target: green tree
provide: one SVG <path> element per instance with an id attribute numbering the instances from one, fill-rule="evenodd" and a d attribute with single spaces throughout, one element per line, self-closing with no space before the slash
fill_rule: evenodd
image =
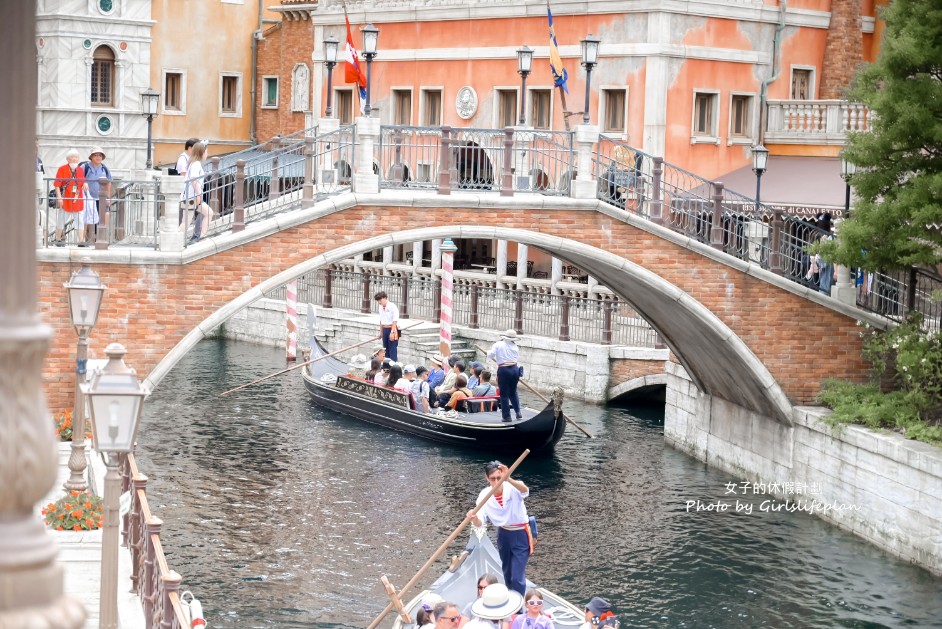
<path id="1" fill-rule="evenodd" d="M 886 31 L 881 53 L 877 60 L 859 71 L 849 96 L 853 100 L 865 103 L 872 111 L 871 131 L 851 135 L 845 156 L 859 168 L 851 181 L 858 198 L 853 208 L 852 217 L 841 225 L 839 239 L 823 244 L 821 250 L 825 258 L 850 266 L 871 270 L 907 267 L 916 264 L 934 265 L 942 261 L 942 2 L 938 0 L 894 0 L 885 10 Z"/>

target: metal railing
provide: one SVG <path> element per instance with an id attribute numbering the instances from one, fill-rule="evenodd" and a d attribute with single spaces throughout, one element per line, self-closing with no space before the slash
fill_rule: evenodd
<path id="1" fill-rule="evenodd" d="M 121 456 L 122 493 L 129 492 L 131 496 L 130 511 L 122 516 L 123 543 L 130 551 L 132 560 L 131 581 L 131 591 L 137 594 L 142 603 L 144 611 L 145 629 L 189 629 L 190 623 L 181 600 L 179 590 L 183 578 L 169 567 L 163 550 L 160 534 L 162 523 L 151 511 L 146 494 L 147 477 L 140 474 L 133 453 Z"/>
<path id="2" fill-rule="evenodd" d="M 378 151 L 377 173 L 380 181 L 380 188 L 400 188 L 436 190 L 438 185 L 441 144 L 441 129 L 437 127 L 382 126 Z"/>
<path id="3" fill-rule="evenodd" d="M 46 178 L 44 182 L 44 192 L 40 199 L 40 228 L 43 247 L 59 246 L 130 246 L 157 247 L 158 238 L 158 221 L 163 200 L 159 179 L 141 181 L 117 180 L 109 183 L 106 179 L 99 180 L 99 200 L 87 199 L 81 196 L 56 196 L 55 183 L 66 183 L 55 178 Z"/>
<path id="4" fill-rule="evenodd" d="M 512 328 L 523 334 L 577 341 L 607 344 L 613 343 L 637 347 L 656 347 L 657 334 L 628 304 L 613 296 L 605 298 L 574 297 L 529 290 L 504 289 L 469 283 L 455 283 L 453 299 L 453 321 L 456 325 L 501 330 Z M 373 295 L 382 289 L 397 303 L 403 317 L 439 321 L 441 290 L 439 277 L 372 274 L 327 268 L 298 277 L 298 303 L 311 303 L 323 307 L 353 310 L 365 314 L 377 311 Z M 286 289 L 282 286 L 266 294 L 267 298 L 284 300 Z"/>
<path id="5" fill-rule="evenodd" d="M 528 130 L 516 130 L 514 134 L 514 143 L 513 147 L 515 163 L 514 191 L 536 192 L 546 195 L 569 195 L 571 182 L 574 178 L 574 165 L 576 161 L 573 149 L 573 133 L 568 131 Z"/>

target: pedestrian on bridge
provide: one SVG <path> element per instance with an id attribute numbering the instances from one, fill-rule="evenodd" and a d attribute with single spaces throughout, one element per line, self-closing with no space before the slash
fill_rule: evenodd
<path id="1" fill-rule="evenodd" d="M 381 327 L 382 343 L 386 351 L 386 357 L 395 362 L 398 360 L 398 352 L 399 330 L 398 324 L 399 318 L 399 311 L 396 305 L 389 301 L 386 291 L 379 291 L 374 296 L 374 300 L 379 303 L 380 327 Z"/>

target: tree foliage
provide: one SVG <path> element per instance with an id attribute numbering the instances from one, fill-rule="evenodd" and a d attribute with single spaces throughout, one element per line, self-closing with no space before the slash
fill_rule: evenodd
<path id="1" fill-rule="evenodd" d="M 851 218 L 842 222 L 839 238 L 822 246 L 823 257 L 844 264 L 870 270 L 908 267 L 915 264 L 935 265 L 942 261 L 942 2 L 938 0 L 894 0 L 885 10 L 886 31 L 879 59 L 859 71 L 849 99 L 865 103 L 872 112 L 871 131 L 852 134 L 844 154 L 858 167 L 851 183 L 857 195 Z"/>

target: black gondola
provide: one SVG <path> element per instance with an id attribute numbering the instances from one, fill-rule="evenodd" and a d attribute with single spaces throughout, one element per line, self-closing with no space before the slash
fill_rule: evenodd
<path id="1" fill-rule="evenodd" d="M 528 447 L 532 452 L 551 449 L 564 434 L 566 422 L 562 412 L 562 392 L 554 393 L 553 398 L 541 411 L 523 408 L 522 419 L 504 422 L 499 411 L 466 412 L 425 414 L 411 409 L 408 395 L 385 387 L 378 386 L 348 375 L 348 365 L 335 358 L 328 356 L 301 369 L 305 385 L 315 403 L 329 409 L 378 425 L 447 444 L 478 449 L 520 451 Z M 311 359 L 326 355 L 327 351 L 315 340 L 312 349 Z"/>

